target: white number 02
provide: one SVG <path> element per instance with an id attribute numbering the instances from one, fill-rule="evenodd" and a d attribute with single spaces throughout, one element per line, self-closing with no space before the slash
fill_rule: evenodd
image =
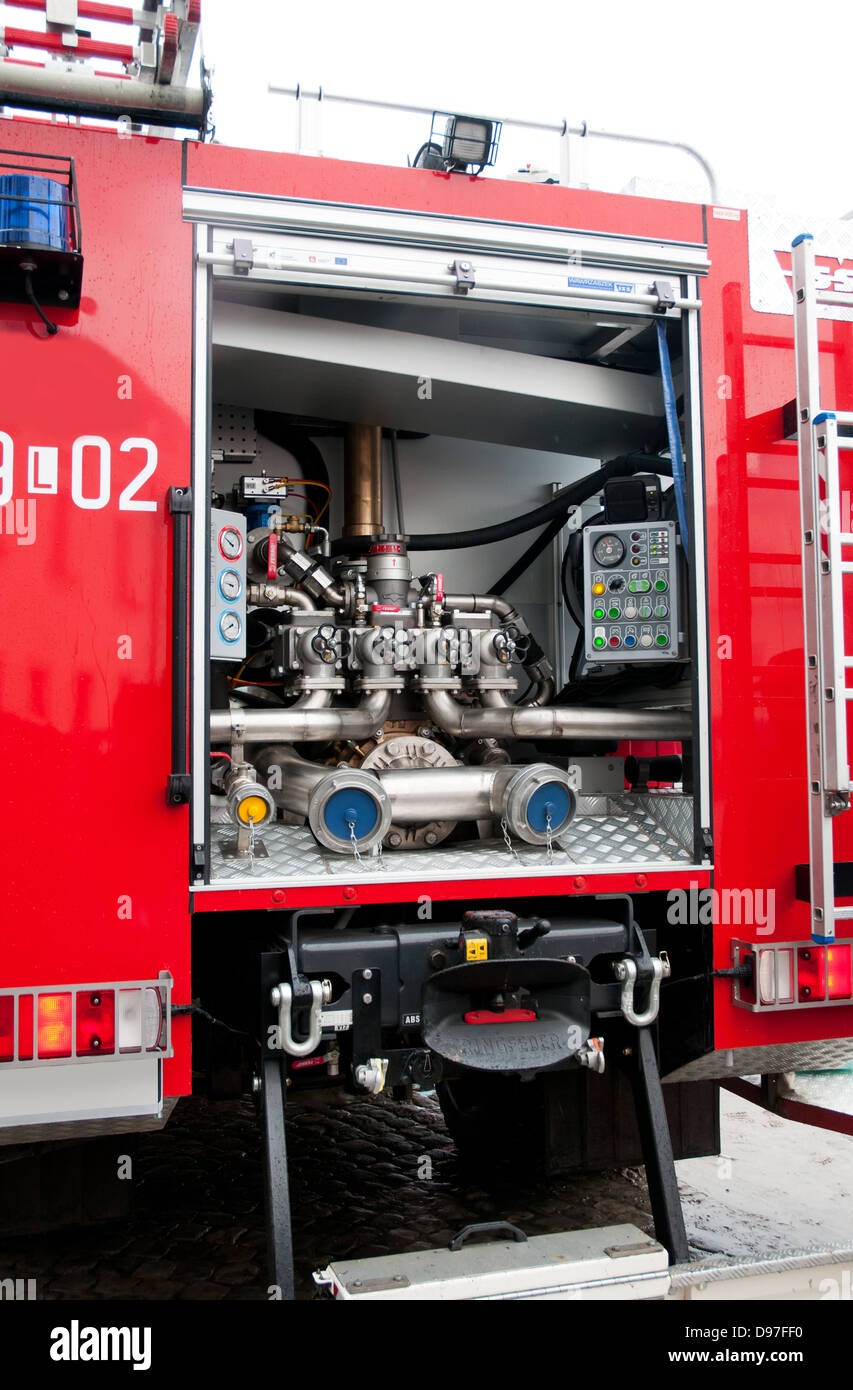
<path id="1" fill-rule="evenodd" d="M 73 502 L 82 509 L 95 510 L 104 508 L 110 500 L 111 490 L 111 452 L 109 442 L 101 436 L 80 436 L 73 441 L 71 453 L 71 494 Z M 158 458 L 156 445 L 148 438 L 132 437 L 123 441 L 119 447 L 120 452 L 126 453 L 138 448 L 146 452 L 146 463 L 120 493 L 118 506 L 121 511 L 157 511 L 157 501 L 139 499 L 136 495 L 141 487 L 156 471 Z M 87 449 L 96 450 L 98 457 L 98 483 L 97 492 L 93 497 L 84 494 L 84 454 Z"/>

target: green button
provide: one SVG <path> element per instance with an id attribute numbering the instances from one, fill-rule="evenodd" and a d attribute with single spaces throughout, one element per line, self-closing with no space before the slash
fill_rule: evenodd
<path id="1" fill-rule="evenodd" d="M 593 618 L 597 620 L 602 620 L 605 616 L 605 610 L 599 607 L 593 610 Z"/>
<path id="2" fill-rule="evenodd" d="M 663 591 L 667 589 L 667 581 L 664 579 L 657 579 L 654 586 L 657 591 Z"/>
<path id="3" fill-rule="evenodd" d="M 620 616 L 620 610 L 618 606 L 613 606 L 608 610 L 610 619 L 618 619 Z"/>
<path id="4" fill-rule="evenodd" d="M 595 637 L 593 640 L 593 646 L 597 648 L 602 648 L 605 644 L 605 639 L 602 637 Z"/>
<path id="5" fill-rule="evenodd" d="M 667 634 L 663 633 L 659 633 L 656 637 L 656 641 L 658 645 L 662 646 L 668 644 L 668 638 Z"/>
<path id="6" fill-rule="evenodd" d="M 639 610 L 639 614 L 640 618 L 649 618 L 652 614 L 652 610 L 649 604 L 643 604 Z"/>

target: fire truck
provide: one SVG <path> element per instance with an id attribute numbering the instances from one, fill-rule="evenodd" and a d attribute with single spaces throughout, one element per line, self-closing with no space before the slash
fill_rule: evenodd
<path id="1" fill-rule="evenodd" d="M 186 85 L 199 7 L 18 0 L 46 13 L 46 31 L 0 30 L 0 344 L 0 561 L 4 599 L 4 947 L 0 969 L 0 1142 L 11 1147 L 160 1129 L 194 1083 L 220 1095 L 256 1092 L 265 1135 L 274 1280 L 293 1294 L 285 1113 L 300 1101 L 436 1093 L 458 1149 L 477 1166 L 504 1161 L 544 1175 L 644 1162 L 657 1240 L 626 1226 L 525 1242 L 515 1230 L 406 1263 L 330 1266 L 320 1278 L 340 1297 L 550 1296 L 595 1286 L 653 1296 L 689 1258 L 673 1162 L 719 1151 L 718 1088 L 753 1076 L 783 1106 L 781 1075 L 853 1058 L 853 889 L 844 599 L 853 535 L 838 459 L 853 436 L 852 252 L 838 229 L 775 228 L 726 205 L 596 193 L 560 181 L 493 177 L 500 121 L 461 113 L 432 113 L 412 168 L 231 148 L 209 139 L 209 87 Z M 126 46 L 92 38 L 91 21 L 107 18 L 135 36 Z"/>

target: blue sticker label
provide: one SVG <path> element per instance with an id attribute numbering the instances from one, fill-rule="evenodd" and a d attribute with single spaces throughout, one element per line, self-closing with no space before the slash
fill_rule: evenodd
<path id="1" fill-rule="evenodd" d="M 598 289 L 605 291 L 625 293 L 632 293 L 634 289 L 633 284 L 622 282 L 607 281 L 594 278 L 568 277 L 567 284 L 571 287 Z"/>
<path id="2" fill-rule="evenodd" d="M 590 278 L 572 277 L 568 277 L 567 284 L 571 286 L 585 288 L 595 288 L 609 291 L 613 291 L 617 288 L 615 282 L 611 281 L 606 281 Z"/>
<path id="3" fill-rule="evenodd" d="M 336 256 L 334 259 L 334 263 L 337 265 L 344 265 L 348 264 L 348 258 L 343 256 Z"/>

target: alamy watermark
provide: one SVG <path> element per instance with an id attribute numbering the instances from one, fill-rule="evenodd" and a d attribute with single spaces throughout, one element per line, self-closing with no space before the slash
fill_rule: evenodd
<path id="1" fill-rule="evenodd" d="M 757 936 L 771 936 L 775 930 L 775 890 L 760 888 L 700 888 L 698 882 L 691 882 L 688 889 L 672 889 L 667 894 L 667 922 L 674 925 L 721 925 L 753 928 Z"/>

